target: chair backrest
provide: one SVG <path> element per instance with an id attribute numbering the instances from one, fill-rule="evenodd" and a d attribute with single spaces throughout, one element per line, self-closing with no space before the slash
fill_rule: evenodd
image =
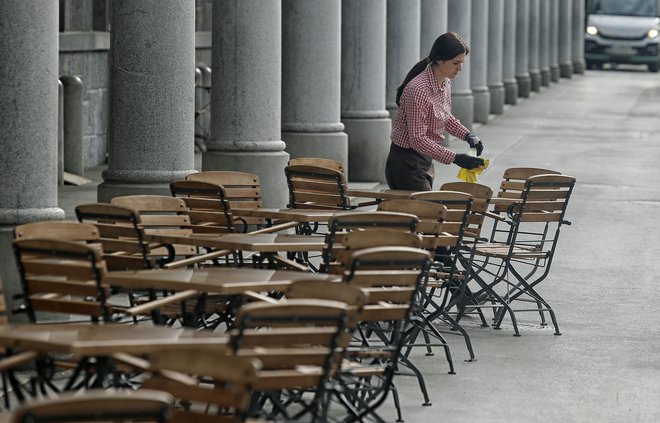
<path id="1" fill-rule="evenodd" d="M 156 195 L 130 195 L 128 196 L 122 196 L 111 199 L 111 204 L 134 210 L 139 214 L 140 218 L 141 226 L 144 230 L 145 234 L 154 233 L 161 233 L 181 235 L 192 234 L 190 218 L 185 214 L 188 210 L 186 203 L 182 199 L 173 197 Z M 196 248 L 188 245 L 174 245 L 174 254 L 178 256 L 189 256 L 197 254 Z M 151 248 L 151 255 L 159 258 L 168 257 L 164 260 L 170 261 L 173 259 L 172 252 L 164 248 Z"/>
<path id="2" fill-rule="evenodd" d="M 346 195 L 347 187 L 347 181 L 341 165 L 333 161 L 327 164 L 327 159 L 309 159 L 296 159 L 290 164 L 285 167 L 285 174 L 289 191 L 289 208 L 337 209 L 342 210 L 351 209 L 350 198 Z"/>
<path id="3" fill-rule="evenodd" d="M 39 221 L 16 226 L 14 229 L 14 239 L 46 238 L 73 241 L 85 241 L 98 240 L 99 236 L 99 231 L 95 226 L 87 224 L 83 225 L 77 222 L 71 221 Z"/>
<path id="4" fill-rule="evenodd" d="M 222 186 L 224 190 L 224 198 L 229 203 L 229 208 L 258 209 L 263 207 L 262 196 L 260 182 L 258 175 L 250 173 L 234 171 L 204 171 L 188 174 L 185 179 L 187 180 L 211 183 Z M 260 225 L 264 223 L 263 219 L 259 218 L 239 218 L 233 216 L 235 221 L 239 221 L 246 225 Z"/>
<path id="5" fill-rule="evenodd" d="M 20 275 L 26 311 L 31 322 L 37 322 L 37 311 L 89 316 L 93 321 L 111 321 L 113 311 L 107 300 L 110 294 L 110 288 L 102 283 L 107 270 L 103 255 L 103 251 L 100 245 L 86 245 L 76 241 L 67 241 L 39 238 L 14 240 L 13 246 Z M 94 241 L 99 241 L 98 233 Z"/>
<path id="6" fill-rule="evenodd" d="M 506 169 L 503 175 L 500 183 L 499 190 L 495 196 L 497 200 L 519 199 L 525 186 L 525 181 L 532 176 L 544 174 L 560 174 L 562 173 L 554 170 L 540 168 L 518 167 Z M 497 209 L 506 208 L 509 203 L 500 206 L 498 202 L 495 202 L 495 208 Z"/>
<path id="7" fill-rule="evenodd" d="M 488 186 L 476 183 L 470 183 L 462 182 L 451 182 L 443 184 L 440 189 L 444 191 L 454 191 L 467 193 L 472 195 L 473 202 L 467 224 L 466 235 L 475 237 L 479 237 L 481 232 L 487 211 L 494 191 Z"/>
<path id="8" fill-rule="evenodd" d="M 89 422 L 93 421 L 116 422 L 152 422 L 163 423 L 168 422 L 174 406 L 174 399 L 170 394 L 157 390 L 118 391 L 100 390 L 90 390 L 83 393 L 64 393 L 55 398 L 43 399 L 22 404 L 17 410 L 12 413 L 9 422 L 14 423 L 65 422 Z"/>
<path id="9" fill-rule="evenodd" d="M 343 237 L 348 233 L 356 231 L 394 231 L 411 233 L 415 233 L 419 224 L 419 220 L 414 214 L 386 211 L 375 211 L 371 212 L 354 212 L 338 213 L 331 218 L 328 223 L 328 231 L 325 238 L 326 244 L 322 256 L 322 269 L 327 270 L 332 262 L 337 259 L 337 252 L 344 249 L 343 242 Z"/>
<path id="10" fill-rule="evenodd" d="M 346 334 L 345 329 L 347 322 L 354 318 L 344 302 L 310 299 L 291 299 L 280 303 L 255 302 L 244 305 L 239 309 L 233 328 L 230 332 L 230 343 L 235 354 L 245 357 L 257 358 L 263 363 L 254 387 L 256 391 L 277 391 L 285 389 L 305 389 L 313 392 L 304 409 L 315 416 L 319 409 L 319 401 L 324 398 L 327 382 L 339 358 L 336 351 Z"/>
<path id="11" fill-rule="evenodd" d="M 340 161 L 331 159 L 321 158 L 303 157 L 305 158 L 293 158 L 288 161 L 287 165 L 305 165 L 318 166 L 333 169 L 343 173 L 346 171 L 343 165 Z"/>
<path id="12" fill-rule="evenodd" d="M 378 210 L 382 211 L 408 213 L 417 216 L 419 223 L 416 231 L 423 236 L 423 248 L 430 250 L 436 249 L 437 238 L 442 233 L 443 227 L 447 212 L 447 207 L 441 204 L 428 201 L 422 202 L 412 199 L 399 199 L 395 200 L 384 200 L 378 204 Z"/>
<path id="13" fill-rule="evenodd" d="M 187 405 L 174 410 L 171 422 L 218 422 L 222 423 L 241 422 L 247 417 L 251 399 L 253 386 L 257 379 L 257 373 L 261 368 L 261 363 L 258 359 L 231 355 L 222 356 L 216 351 L 200 349 L 162 350 L 149 356 L 150 377 L 142 384 L 142 388 L 157 389 L 168 392 L 180 402 Z"/>
<path id="14" fill-rule="evenodd" d="M 105 254 L 106 263 L 109 270 L 134 270 L 154 267 L 154 261 L 149 257 L 150 247 L 144 238 L 144 232 L 138 212 L 129 208 L 105 203 L 90 203 L 76 206 L 75 213 L 78 221 L 94 224 L 98 230 Z"/>
<path id="15" fill-rule="evenodd" d="M 188 209 L 185 213 L 190 217 L 192 232 L 207 233 L 232 233 L 236 231 L 234 225 L 234 219 L 231 212 L 231 207 L 227 197 L 225 189 L 220 185 L 208 182 L 189 180 L 171 181 L 170 188 L 173 197 L 177 197 L 183 199 Z"/>

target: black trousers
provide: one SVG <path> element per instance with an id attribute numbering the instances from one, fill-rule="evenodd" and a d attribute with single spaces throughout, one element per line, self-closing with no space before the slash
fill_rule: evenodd
<path id="1" fill-rule="evenodd" d="M 386 181 L 390 189 L 422 191 L 431 191 L 435 174 L 432 159 L 421 154 L 412 149 L 403 148 L 391 143 L 388 157 L 386 162 L 385 171 Z"/>

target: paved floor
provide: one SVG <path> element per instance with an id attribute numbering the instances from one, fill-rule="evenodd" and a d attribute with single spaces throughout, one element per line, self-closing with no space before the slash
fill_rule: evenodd
<path id="1" fill-rule="evenodd" d="M 575 176 L 578 181 L 567 216 L 574 224 L 564 228 L 550 277 L 540 285 L 540 290 L 556 309 L 563 336 L 554 336 L 551 329 L 542 329 L 531 315 L 521 315 L 522 338 L 514 338 L 506 323 L 500 332 L 467 322 L 479 361 L 462 362 L 468 355 L 459 337 L 450 338 L 457 374 L 449 375 L 440 351 L 435 357 L 414 356 L 425 375 L 434 405 L 422 408 L 420 394 L 413 377 L 399 377 L 397 383 L 407 422 L 649 422 L 660 421 L 660 334 L 655 292 L 660 271 L 660 233 L 656 223 L 660 208 L 660 140 L 660 76 L 632 68 L 627 70 L 594 71 L 560 82 L 507 109 L 505 113 L 475 130 L 487 147 L 483 156 L 491 158 L 491 166 L 478 181 L 495 188 L 505 168 L 516 166 L 546 167 Z M 96 190 L 93 184 L 82 187 L 62 187 L 60 206 L 69 212 L 80 200 L 95 201 Z M 436 165 L 437 184 L 456 179 L 457 166 Z M 382 415 L 389 420 L 395 420 L 388 404 Z"/>

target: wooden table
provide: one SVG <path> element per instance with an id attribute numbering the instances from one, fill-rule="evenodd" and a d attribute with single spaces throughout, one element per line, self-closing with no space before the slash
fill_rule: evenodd
<path id="1" fill-rule="evenodd" d="M 285 289 L 292 283 L 299 280 L 324 280 L 335 281 L 339 279 L 336 275 L 320 274 L 294 271 L 263 269 L 223 267 L 211 267 L 199 269 L 151 270 L 127 271 L 109 272 L 104 279 L 104 282 L 112 286 L 117 286 L 129 289 L 152 289 L 177 291 L 192 290 L 228 295 L 238 295 L 250 291 L 280 291 Z"/>
<path id="2" fill-rule="evenodd" d="M 377 201 L 397 199 L 409 199 L 411 194 L 419 191 L 407 190 L 384 190 L 380 191 L 370 190 L 349 190 L 345 193 L 351 197 L 368 198 L 376 199 Z"/>
<path id="3" fill-rule="evenodd" d="M 242 217 L 256 217 L 265 219 L 271 221 L 290 221 L 304 223 L 327 223 L 331 217 L 337 213 L 346 212 L 342 210 L 324 210 L 314 209 L 268 208 L 252 209 L 232 208 L 232 214 Z"/>
<path id="4" fill-rule="evenodd" d="M 253 251 L 267 253 L 309 251 L 322 251 L 325 245 L 324 237 L 307 235 L 266 233 L 258 234 L 228 234 L 224 235 L 197 233 L 185 235 L 179 235 L 148 233 L 144 236 L 147 241 L 168 244 L 183 244 L 222 250 L 230 250 Z"/>

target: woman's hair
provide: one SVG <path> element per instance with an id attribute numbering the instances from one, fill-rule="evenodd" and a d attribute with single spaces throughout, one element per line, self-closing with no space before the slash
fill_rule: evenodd
<path id="1" fill-rule="evenodd" d="M 429 55 L 418 62 L 411 68 L 403 82 L 397 89 L 396 94 L 396 104 L 399 105 L 400 98 L 406 85 L 415 77 L 423 71 L 429 63 L 433 63 L 437 61 L 444 61 L 449 60 L 463 53 L 468 54 L 469 48 L 461 37 L 456 32 L 448 32 L 439 36 L 434 42 Z"/>

